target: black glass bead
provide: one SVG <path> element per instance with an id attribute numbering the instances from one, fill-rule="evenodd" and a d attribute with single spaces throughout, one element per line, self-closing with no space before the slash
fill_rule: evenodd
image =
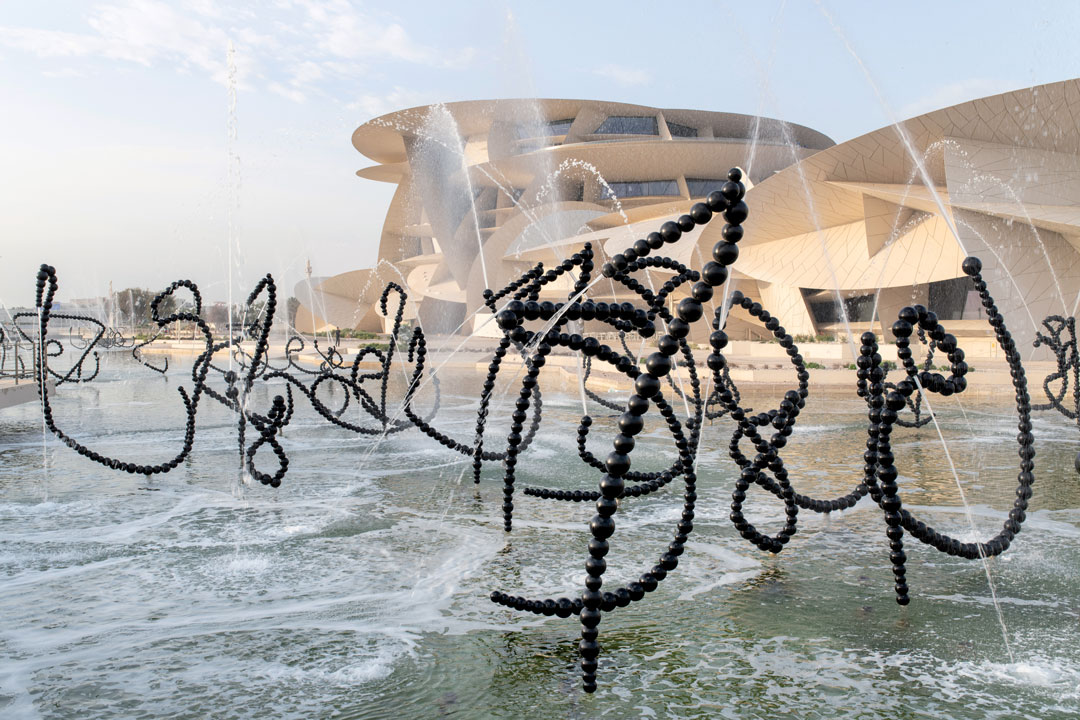
<path id="1" fill-rule="evenodd" d="M 715 261 L 726 266 L 732 265 L 737 259 L 739 255 L 739 248 L 735 243 L 723 241 L 725 242 L 718 242 L 713 246 L 712 254 Z"/>
<path id="2" fill-rule="evenodd" d="M 705 203 L 697 203 L 692 206 L 689 215 L 695 223 L 701 225 L 708 223 L 712 217 L 712 211 Z"/>
<path id="3" fill-rule="evenodd" d="M 649 374 L 657 378 L 665 376 L 671 371 L 672 363 L 670 357 L 660 352 L 656 352 L 649 355 L 646 361 L 646 368 Z"/>
<path id="4" fill-rule="evenodd" d="M 682 236 L 682 232 L 679 227 L 675 222 L 667 221 L 661 225 L 660 234 L 666 243 L 673 243 L 679 240 Z"/>
<path id="5" fill-rule="evenodd" d="M 728 270 L 725 266 L 715 262 L 710 261 L 702 268 L 701 275 L 704 282 L 714 287 L 722 285 L 725 283 L 728 277 Z"/>
<path id="6" fill-rule="evenodd" d="M 739 201 L 727 209 L 724 213 L 724 218 L 729 224 L 736 225 L 741 225 L 747 219 L 749 212 L 748 207 L 745 202 Z"/>
<path id="7" fill-rule="evenodd" d="M 679 304 L 677 308 L 677 313 L 679 318 L 688 323 L 694 322 L 700 319 L 703 314 L 703 307 L 701 303 L 693 298 L 684 298 Z"/>
<path id="8" fill-rule="evenodd" d="M 719 191 L 711 191 L 706 199 L 706 203 L 709 209 L 714 213 L 723 211 L 728 206 L 728 202 Z"/>

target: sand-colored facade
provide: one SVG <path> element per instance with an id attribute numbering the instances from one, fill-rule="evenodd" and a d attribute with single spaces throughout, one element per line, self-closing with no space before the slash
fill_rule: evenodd
<path id="1" fill-rule="evenodd" d="M 398 184 L 380 237 L 379 265 L 298 285 L 300 330 L 325 325 L 377 330 L 384 326 L 375 304 L 387 280 L 408 286 L 411 316 L 435 332 L 471 332 L 483 322 L 481 294 L 485 287 L 498 288 L 537 262 L 556 263 L 588 242 L 612 255 L 688 208 L 717 186 L 729 166 L 741 166 L 748 177 L 750 217 L 730 285 L 763 302 L 794 334 L 832 333 L 890 324 L 903 304 L 927 302 L 961 334 L 984 334 L 985 324 L 959 269 L 965 255 L 979 255 L 1000 306 L 1020 340 L 1029 340 L 1045 315 L 1074 313 L 1080 280 L 1080 79 L 975 100 L 914 118 L 837 145 L 817 131 L 775 120 L 741 115 L 577 100 L 476 101 L 410 109 L 374 119 L 354 131 L 353 146 L 377 164 L 359 171 L 360 177 Z M 666 249 L 672 256 L 696 268 L 703 265 L 721 227 L 711 223 Z M 729 325 L 736 336 L 754 337 L 755 327 L 736 314 Z M 550 287 L 551 300 L 570 288 Z M 596 286 L 598 300 L 614 288 Z M 652 271 L 652 282 L 663 283 L 661 271 Z"/>

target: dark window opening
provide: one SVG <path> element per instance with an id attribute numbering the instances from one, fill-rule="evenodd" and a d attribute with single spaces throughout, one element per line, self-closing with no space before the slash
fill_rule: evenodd
<path id="1" fill-rule="evenodd" d="M 927 304 L 929 309 L 935 312 L 939 319 L 944 320 L 977 319 L 985 317 L 983 308 L 978 293 L 972 290 L 970 281 L 967 277 L 929 283 Z"/>
<path id="2" fill-rule="evenodd" d="M 602 197 L 606 199 L 618 198 L 622 199 L 634 197 L 659 196 L 680 196 L 676 180 L 656 180 L 648 181 L 610 182 L 610 188 L 603 187 Z"/>
<path id="3" fill-rule="evenodd" d="M 519 139 L 525 139 L 539 137 L 545 137 L 565 135 L 575 120 L 572 118 L 551 121 L 538 125 L 520 125 L 516 127 L 516 134 Z"/>
<path id="4" fill-rule="evenodd" d="M 626 134 L 649 135 L 658 135 L 657 119 L 653 116 L 610 116 L 595 130 L 595 134 Z"/>
<path id="5" fill-rule="evenodd" d="M 418 255 L 423 254 L 422 238 L 413 236 L 402 236 L 400 244 L 401 250 L 401 259 L 404 260 Z"/>
<path id="6" fill-rule="evenodd" d="M 574 121 L 574 118 L 548 122 L 546 126 L 546 134 L 551 136 L 564 135 L 568 132 Z"/>
<path id="7" fill-rule="evenodd" d="M 696 128 L 668 121 L 667 124 L 669 130 L 672 137 L 679 137 L 694 138 L 698 137 L 699 133 L 698 129 Z"/>
<path id="8" fill-rule="evenodd" d="M 841 306 L 837 301 L 835 292 L 812 289 L 803 289 L 804 298 L 808 300 L 807 305 L 815 324 L 824 325 L 842 322 L 845 316 L 849 322 L 870 322 L 874 320 L 875 294 L 854 295 L 846 297 L 841 293 L 844 312 L 841 312 Z"/>
<path id="9" fill-rule="evenodd" d="M 517 203 L 525 192 L 525 188 L 504 188 L 501 192 L 503 200 L 499 205 L 503 207 L 508 207 Z"/>
<path id="10" fill-rule="evenodd" d="M 687 178 L 686 180 L 690 196 L 693 198 L 701 197 L 705 197 L 714 191 L 718 191 L 726 180 L 722 179 L 692 178 Z"/>

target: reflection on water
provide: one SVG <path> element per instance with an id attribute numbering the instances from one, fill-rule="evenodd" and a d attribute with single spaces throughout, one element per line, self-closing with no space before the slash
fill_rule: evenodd
<path id="1" fill-rule="evenodd" d="M 200 410 L 194 454 L 182 468 L 152 480 L 106 471 L 50 441 L 46 479 L 39 418 L 31 405 L 5 410 L 0 420 L 0 705 L 9 717 L 563 717 L 1073 717 L 1080 705 L 1080 486 L 1072 469 L 1076 430 L 1051 413 L 1036 418 L 1037 478 L 1028 521 L 1008 552 L 990 562 L 1017 662 L 1009 664 L 981 566 L 908 544 L 911 606 L 896 606 L 881 513 L 868 502 L 830 517 L 801 512 L 799 532 L 781 556 L 764 555 L 741 540 L 727 519 L 735 467 L 725 453 L 731 426 L 724 419 L 705 429 L 699 460 L 699 500 L 694 534 L 678 568 L 647 600 L 605 617 L 600 690 L 592 697 L 579 692 L 576 621 L 525 616 L 491 604 L 486 595 L 497 588 L 528 596 L 574 594 L 581 588 L 591 506 L 519 497 L 512 535 L 502 532 L 497 468 L 490 468 L 478 490 L 471 482 L 470 463 L 414 431 L 393 436 L 368 455 L 370 441 L 333 429 L 303 406 L 284 435 L 291 471 L 279 491 L 240 483 L 233 425 L 228 413 L 212 404 Z M 107 360 L 95 385 L 63 389 L 54 405 L 59 425 L 102 452 L 144 462 L 170 456 L 182 440 L 184 415 L 175 387 L 186 379 L 177 358 L 168 378 L 152 377 L 118 357 Z M 1011 503 L 1017 469 L 1015 420 L 1005 395 L 940 398 L 934 406 L 981 535 L 997 532 Z M 797 490 L 828 498 L 848 491 L 860 478 L 866 414 L 852 391 L 834 391 L 817 398 L 814 388 L 784 454 Z M 974 540 L 936 431 L 926 428 L 893 433 L 905 503 L 922 519 L 965 540 Z M 598 477 L 577 461 L 574 429 L 582 404 L 573 392 L 545 394 L 545 428 L 519 464 L 519 484 L 571 489 L 593 487 Z M 665 548 L 682 505 L 675 485 L 648 499 L 623 502 L 608 564 L 614 582 L 631 580 Z M 445 383 L 439 429 L 469 438 L 481 375 L 467 374 Z M 749 494 L 746 515 L 766 532 L 783 524 L 783 507 L 759 490 Z M 666 467 L 674 456 L 669 440 L 654 424 L 639 438 L 650 467 Z M 616 421 L 597 407 L 589 448 L 603 453 Z M 745 404 L 767 408 L 783 389 L 744 389 Z M 505 427 L 512 405 L 502 396 L 488 426 Z M 274 389 L 262 387 L 253 401 L 265 405 Z"/>

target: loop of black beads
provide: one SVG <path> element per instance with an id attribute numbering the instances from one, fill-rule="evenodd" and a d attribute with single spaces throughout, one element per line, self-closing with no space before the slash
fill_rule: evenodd
<path id="1" fill-rule="evenodd" d="M 897 426 L 909 428 L 920 428 L 931 422 L 932 418 L 928 415 L 924 416 L 922 410 L 923 394 L 918 393 L 905 398 L 905 406 L 911 413 L 912 419 L 908 420 L 899 415 L 895 422 Z M 871 363 L 870 355 L 862 354 L 856 361 L 857 394 L 869 402 L 870 397 L 868 380 Z M 914 329 L 919 343 L 927 346 L 926 355 L 922 364 L 922 372 L 931 372 L 934 368 L 934 359 L 937 348 L 937 341 L 928 335 L 921 326 L 916 325 Z M 913 351 L 907 342 L 897 346 L 897 355 L 906 370 L 908 362 L 913 360 Z M 888 369 L 883 363 L 882 368 L 885 375 L 884 387 L 886 391 L 898 389 L 896 383 L 887 381 Z M 954 352 L 961 361 L 964 356 L 963 350 L 957 348 Z"/>
<path id="2" fill-rule="evenodd" d="M 903 362 L 908 378 L 898 383 L 896 390 L 886 393 L 881 379 L 880 356 L 872 351 L 869 372 L 871 404 L 870 417 L 873 447 L 868 443 L 866 479 L 872 497 L 885 513 L 888 537 L 892 548 L 891 559 L 897 579 L 897 602 L 907 604 L 907 589 L 903 569 L 905 558 L 901 543 L 904 530 L 921 542 L 948 554 L 970 559 L 999 555 L 1006 550 L 1024 522 L 1034 480 L 1034 439 L 1031 433 L 1031 401 L 1019 351 L 981 275 L 981 261 L 970 256 L 962 262 L 963 271 L 970 277 L 986 311 L 987 319 L 1006 358 L 1013 381 L 1018 419 L 1018 454 L 1020 458 L 1016 498 L 1001 531 L 987 542 L 967 543 L 939 532 L 917 519 L 903 508 L 895 491 L 897 472 L 888 439 L 898 411 L 905 406 L 905 399 L 916 393 L 932 392 L 946 396 L 966 390 L 968 367 L 954 337 L 946 331 L 933 312 L 920 305 L 902 308 L 892 329 L 899 350 L 907 348 L 916 325 L 925 331 L 950 360 L 950 375 L 946 378 L 942 374 L 919 369 L 909 355 Z M 866 333 L 863 337 L 863 347 L 874 347 L 875 343 Z"/>
<path id="3" fill-rule="evenodd" d="M 70 336 L 69 343 L 73 348 L 82 350 L 67 371 L 61 374 L 45 363 L 43 372 L 54 380 L 54 385 L 58 386 L 68 383 L 76 384 L 92 382 L 98 376 L 100 369 L 100 356 L 95 347 L 103 345 L 107 329 L 103 322 L 89 316 L 49 312 L 49 319 L 63 320 L 89 324 L 96 327 L 95 333 L 89 340 L 83 341 Z M 24 311 L 12 315 L 14 328 L 24 342 L 35 347 L 35 353 L 41 353 L 40 349 L 35 345 L 37 341 L 28 334 L 19 321 L 30 319 L 38 320 L 38 314 Z M 58 339 L 46 338 L 43 343 L 46 349 L 44 353 L 45 357 L 60 357 L 64 352 L 64 345 Z M 94 360 L 94 371 L 86 371 L 84 366 L 89 356 Z M 38 292 L 45 292 L 40 277 L 42 271 L 39 271 Z M 16 355 L 16 364 L 22 363 L 21 359 Z M 0 346 L 4 337 L 0 334 Z M 4 360 L 0 359 L 0 368 Z"/>
<path id="4" fill-rule="evenodd" d="M 1041 322 L 1049 334 L 1038 332 L 1032 346 L 1037 348 L 1044 345 L 1050 349 L 1054 356 L 1057 367 L 1057 371 L 1047 375 L 1043 382 L 1043 390 L 1048 400 L 1046 404 L 1033 404 L 1031 409 L 1041 411 L 1054 409 L 1068 419 L 1073 420 L 1080 430 L 1080 353 L 1078 349 L 1075 318 L 1050 315 Z M 1080 452 L 1074 459 L 1075 470 L 1080 474 Z M 1055 393 L 1051 388 L 1051 383 L 1061 381 L 1060 389 Z M 1067 406 L 1065 399 L 1071 388 L 1071 400 Z M 1068 339 L 1063 337 L 1067 331 Z"/>

